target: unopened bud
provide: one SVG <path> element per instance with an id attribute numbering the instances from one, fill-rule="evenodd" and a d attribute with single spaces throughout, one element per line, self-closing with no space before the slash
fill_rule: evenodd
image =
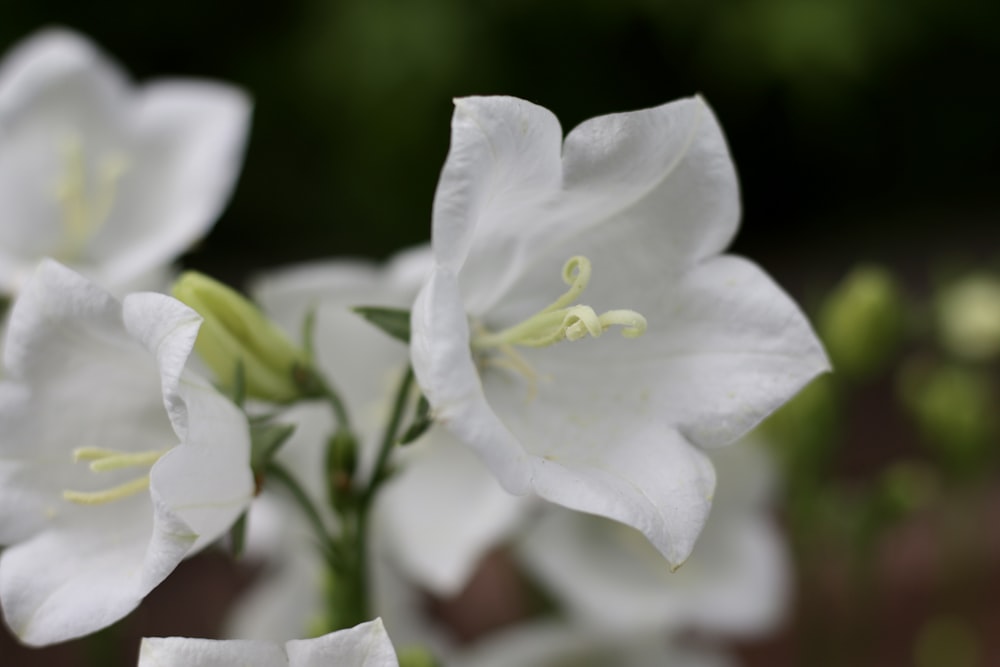
<path id="1" fill-rule="evenodd" d="M 945 348 L 959 358 L 975 362 L 992 360 L 1000 354 L 1000 280 L 988 274 L 973 274 L 942 290 L 935 302 L 939 335 Z"/>
<path id="2" fill-rule="evenodd" d="M 853 377 L 865 377 L 879 370 L 889 358 L 901 340 L 904 321 L 904 310 L 900 292 L 892 275 L 886 269 L 873 265 L 862 265 L 854 269 L 828 297 L 821 310 L 818 322 L 821 337 L 824 341 L 835 371 Z"/>
<path id="3" fill-rule="evenodd" d="M 201 273 L 189 271 L 181 275 L 171 290 L 175 297 L 195 310 L 204 318 L 195 346 L 199 355 L 215 374 L 224 389 L 233 390 L 242 371 L 245 393 L 249 396 L 280 403 L 290 402 L 303 394 L 294 378 L 307 365 L 306 354 L 291 342 L 276 325 L 266 318 L 256 306 L 234 290 Z"/>

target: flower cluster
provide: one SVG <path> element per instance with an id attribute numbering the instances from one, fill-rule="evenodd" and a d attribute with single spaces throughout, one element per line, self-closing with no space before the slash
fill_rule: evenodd
<path id="1" fill-rule="evenodd" d="M 450 147 L 433 204 L 431 246 L 405 250 L 382 267 L 339 259 L 260 275 L 250 290 L 259 306 L 203 274 L 184 273 L 168 295 L 136 288 L 162 289 L 170 264 L 211 226 L 230 194 L 239 166 L 250 112 L 246 95 L 228 85 L 190 81 L 158 82 L 137 88 L 82 36 L 49 30 L 17 47 L 0 66 L 0 200 L 6 208 L 0 286 L 15 298 L 5 336 L 0 408 L 0 603 L 7 626 L 26 644 L 40 646 L 89 634 L 123 618 L 184 559 L 228 535 L 235 549 L 263 562 L 262 575 L 225 624 L 233 639 L 144 639 L 139 665 L 548 665 L 585 656 L 595 664 L 727 664 L 715 649 L 674 644 L 686 630 L 741 636 L 766 632 L 780 619 L 788 591 L 784 547 L 767 513 L 774 474 L 764 451 L 752 442 L 732 444 L 829 366 L 825 353 L 796 304 L 754 263 L 723 252 L 737 230 L 741 210 L 735 172 L 719 124 L 701 97 L 589 120 L 566 135 L 550 111 L 508 96 L 457 99 Z M 448 599 L 467 589 L 488 556 L 534 580 L 562 611 L 463 647 L 426 608 L 425 595 Z"/>

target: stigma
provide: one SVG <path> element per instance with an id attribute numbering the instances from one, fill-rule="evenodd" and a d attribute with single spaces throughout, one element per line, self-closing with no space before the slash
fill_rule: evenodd
<path id="1" fill-rule="evenodd" d="M 562 278 L 568 289 L 550 305 L 519 323 L 497 332 L 491 332 L 481 329 L 471 340 L 472 350 L 481 351 L 518 346 L 536 348 L 546 347 L 564 341 L 577 341 L 588 336 L 596 338 L 613 326 L 621 327 L 621 334 L 627 338 L 636 338 L 645 333 L 647 326 L 646 318 L 636 311 L 627 309 L 609 310 L 599 314 L 590 306 L 574 303 L 582 294 L 589 283 L 592 271 L 590 260 L 583 256 L 573 256 L 563 265 Z"/>

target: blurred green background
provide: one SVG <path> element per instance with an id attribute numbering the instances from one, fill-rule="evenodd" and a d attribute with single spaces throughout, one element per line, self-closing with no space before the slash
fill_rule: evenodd
<path id="1" fill-rule="evenodd" d="M 798 280 L 804 268 L 827 260 L 834 275 L 856 258 L 915 257 L 918 247 L 979 254 L 997 247 L 997 153 L 1000 141 L 995 73 L 1000 70 L 999 5 L 988 0 L 673 0 L 549 0 L 302 0 L 280 3 L 179 0 L 169 3 L 57 0 L 3 1 L 0 50 L 44 25 L 66 24 L 90 35 L 140 80 L 170 74 L 216 77 L 246 86 L 256 100 L 253 132 L 241 183 L 230 207 L 211 236 L 188 262 L 236 279 L 251 270 L 295 260 L 336 255 L 385 256 L 397 248 L 427 239 L 435 181 L 447 150 L 452 97 L 473 94 L 511 94 L 553 109 L 567 130 L 589 116 L 650 106 L 700 91 L 714 107 L 729 138 L 743 184 L 745 221 L 736 249 L 767 263 L 778 276 Z"/>

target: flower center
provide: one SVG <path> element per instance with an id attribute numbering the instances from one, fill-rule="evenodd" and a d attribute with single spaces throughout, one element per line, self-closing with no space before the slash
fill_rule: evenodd
<path id="1" fill-rule="evenodd" d="M 569 286 L 565 293 L 548 306 L 520 323 L 493 333 L 484 330 L 473 336 L 471 343 L 473 349 L 479 351 L 507 346 L 544 347 L 563 341 L 577 341 L 589 335 L 596 338 L 612 326 L 622 326 L 621 334 L 628 338 L 640 337 L 647 329 L 646 319 L 639 313 L 633 310 L 623 309 L 610 310 L 598 315 L 592 307 L 585 305 L 572 305 L 587 287 L 591 276 L 591 263 L 585 256 L 575 256 L 566 261 L 562 271 L 563 281 Z"/>
<path id="2" fill-rule="evenodd" d="M 70 259 L 79 256 L 87 241 L 108 219 L 115 200 L 118 184 L 127 167 L 127 161 L 121 153 L 113 153 L 102 157 L 97 164 L 96 178 L 88 178 L 88 167 L 81 139 L 76 134 L 65 139 L 61 147 L 63 156 L 64 170 L 63 175 L 57 186 L 55 195 L 61 209 L 65 234 L 58 250 L 55 254 L 57 258 Z"/>
<path id="3" fill-rule="evenodd" d="M 497 354 L 483 355 L 480 360 L 484 364 L 512 370 L 525 378 L 529 386 L 529 401 L 536 397 L 539 375 L 531 365 L 514 347 L 519 346 L 538 348 L 549 346 L 562 341 L 577 341 L 589 335 L 596 338 L 612 326 L 620 326 L 622 335 L 627 338 L 637 338 L 647 330 L 646 318 L 636 311 L 627 309 L 617 309 L 598 314 L 592 307 L 585 305 L 572 305 L 588 286 L 592 271 L 589 259 L 583 256 L 572 256 L 563 266 L 562 277 L 568 288 L 559 298 L 542 310 L 517 324 L 497 332 L 490 332 L 478 324 L 470 342 L 473 351 L 481 353 L 494 350 Z"/>
<path id="4" fill-rule="evenodd" d="M 128 468 L 147 467 L 151 466 L 170 449 L 169 448 L 139 452 L 125 452 L 117 450 L 94 447 L 81 447 L 73 450 L 74 462 L 90 461 L 89 470 L 97 473 L 113 471 Z M 129 497 L 147 489 L 149 485 L 149 475 L 145 474 L 139 477 L 101 491 L 87 492 L 64 490 L 61 496 L 66 500 L 77 504 L 90 505 L 104 504 Z"/>

